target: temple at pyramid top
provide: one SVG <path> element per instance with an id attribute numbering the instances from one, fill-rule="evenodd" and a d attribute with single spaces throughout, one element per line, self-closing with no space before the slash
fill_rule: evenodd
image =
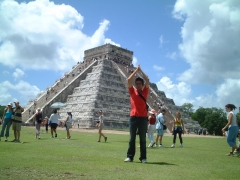
<path id="1" fill-rule="evenodd" d="M 75 123 L 79 121 L 82 128 L 89 128 L 94 127 L 98 118 L 98 114 L 99 110 L 102 110 L 104 115 L 104 125 L 113 128 L 127 128 L 129 119 L 130 109 L 130 103 L 127 83 L 127 79 L 135 68 L 132 63 L 133 52 L 123 48 L 110 44 L 106 44 L 101 46 L 84 51 L 84 61 L 74 66 L 71 71 L 66 74 L 58 80 L 44 92 L 34 99 L 29 102 L 23 114 L 23 121 L 32 122 L 33 114 L 38 107 L 42 108 L 44 116 L 50 116 L 53 110 L 49 107 L 55 102 L 61 102 L 66 103 L 67 106 L 59 109 L 61 120 L 65 120 L 67 116 L 67 112 L 72 112 L 73 120 Z M 159 91 L 155 83 L 150 83 L 150 89 L 147 102 L 151 109 L 158 110 L 161 105 L 165 107 L 168 111 L 166 118 L 168 129 L 170 129 L 170 121 L 174 118 L 176 111 L 182 111 L 181 106 L 176 106 L 173 100 L 167 97 L 163 91 Z M 185 127 L 198 126 L 200 125 L 193 121 L 188 117 L 185 117 Z"/>

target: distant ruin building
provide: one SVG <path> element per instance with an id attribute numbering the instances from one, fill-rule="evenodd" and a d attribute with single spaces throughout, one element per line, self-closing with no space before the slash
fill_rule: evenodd
<path id="1" fill-rule="evenodd" d="M 67 106 L 58 110 L 63 121 L 67 116 L 67 112 L 72 112 L 74 122 L 80 121 L 80 127 L 85 128 L 90 128 L 94 127 L 98 118 L 98 111 L 103 109 L 104 115 L 104 122 L 105 126 L 113 128 L 127 128 L 129 119 L 130 105 L 127 81 L 128 76 L 133 72 L 135 68 L 132 63 L 133 56 L 133 52 L 123 48 L 110 44 L 106 44 L 101 46 L 84 51 L 84 61 L 74 66 L 70 72 L 66 74 L 58 80 L 56 80 L 54 84 L 46 89 L 46 91 L 39 95 L 34 100 L 30 100 L 23 114 L 23 119 L 27 122 L 31 121 L 36 108 L 41 107 L 43 110 L 44 116 L 50 116 L 52 112 L 51 105 L 55 102 L 63 102 L 67 104 Z M 176 106 L 173 100 L 167 97 L 163 91 L 159 91 L 155 83 L 150 83 L 150 93 L 147 101 L 150 107 L 158 110 L 161 103 L 168 111 L 166 117 L 168 129 L 170 129 L 170 121 L 174 119 L 175 114 L 178 110 L 182 112 L 181 106 Z M 189 127 L 194 126 L 198 127 L 200 125 L 188 117 L 185 117 L 186 123 Z"/>

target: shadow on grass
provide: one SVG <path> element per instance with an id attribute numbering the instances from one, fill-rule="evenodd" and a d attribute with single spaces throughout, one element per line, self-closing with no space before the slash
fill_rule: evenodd
<path id="1" fill-rule="evenodd" d="M 160 165 L 177 165 L 175 164 L 163 162 L 148 162 L 145 164 L 149 164 Z M 141 162 L 140 161 L 140 163 L 141 163 Z"/>

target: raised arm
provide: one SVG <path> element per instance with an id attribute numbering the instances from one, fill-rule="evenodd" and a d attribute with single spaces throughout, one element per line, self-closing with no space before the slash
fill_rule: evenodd
<path id="1" fill-rule="evenodd" d="M 132 87 L 133 86 L 132 82 L 135 74 L 138 72 L 139 72 L 140 66 L 139 64 L 138 66 L 134 71 L 128 78 L 128 88 Z"/>
<path id="2" fill-rule="evenodd" d="M 139 73 L 140 71 L 143 75 L 144 80 L 145 78 L 145 87 L 149 88 L 149 80 L 148 76 L 144 73 L 140 67 L 140 64 L 139 67 Z"/>
<path id="3" fill-rule="evenodd" d="M 145 85 L 148 89 L 149 87 L 149 80 L 148 76 L 144 73 L 140 67 L 140 65 L 138 65 L 138 66 L 133 73 L 129 76 L 128 81 L 128 86 L 129 88 L 133 86 L 132 81 L 134 77 L 134 76 L 136 73 L 141 72 L 143 75 L 144 80 L 145 78 Z"/>

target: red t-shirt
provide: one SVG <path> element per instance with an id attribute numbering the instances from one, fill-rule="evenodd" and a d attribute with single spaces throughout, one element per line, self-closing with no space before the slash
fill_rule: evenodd
<path id="1" fill-rule="evenodd" d="M 133 86 L 129 88 L 130 98 L 131 107 L 130 116 L 144 117 L 148 117 L 148 113 L 146 108 L 146 104 L 143 99 L 139 96 L 137 91 Z M 141 91 L 140 92 L 147 101 L 148 91 L 149 93 L 149 88 L 148 88 L 144 86 L 143 90 Z"/>
<path id="2" fill-rule="evenodd" d="M 152 114 L 149 118 L 149 124 L 151 125 L 155 125 L 156 121 L 156 117 L 153 115 Z"/>

